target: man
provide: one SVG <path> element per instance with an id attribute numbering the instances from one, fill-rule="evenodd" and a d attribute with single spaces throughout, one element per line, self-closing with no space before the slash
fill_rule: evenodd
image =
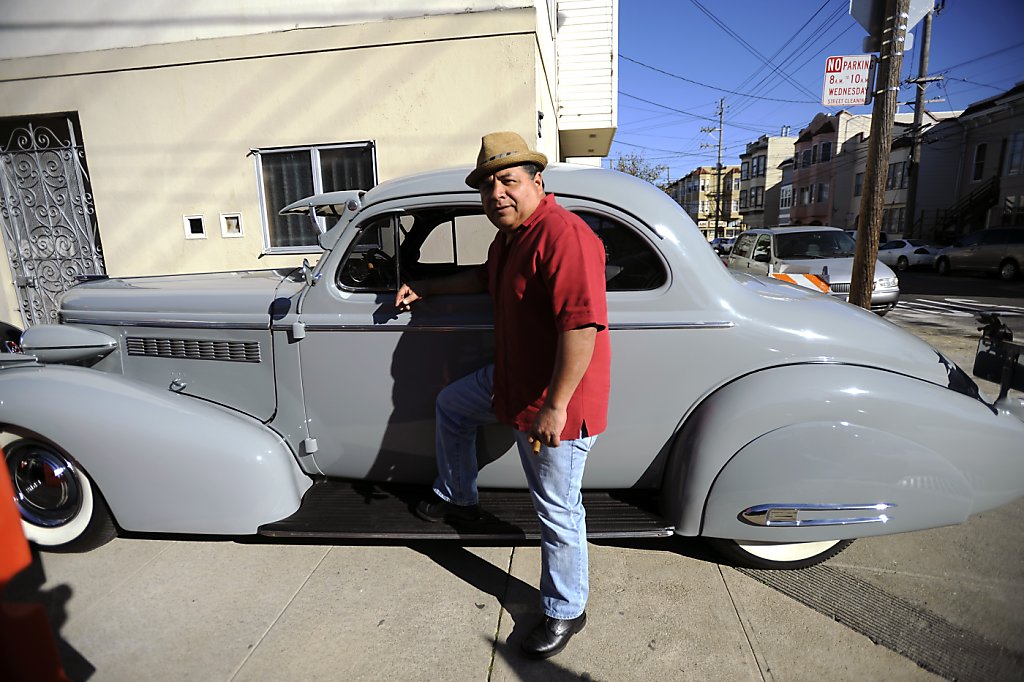
<path id="1" fill-rule="evenodd" d="M 542 174 L 548 160 L 513 132 L 485 134 L 475 168 L 466 179 L 467 184 L 478 189 L 485 213 L 498 230 L 483 267 L 444 279 L 403 284 L 396 296 L 396 306 L 404 310 L 423 296 L 489 291 L 495 304 L 495 363 L 449 385 L 437 396 L 437 474 L 432 497 L 420 503 L 415 512 L 426 520 L 471 523 L 479 517 L 475 442 L 477 427 L 497 421 L 513 425 L 523 468 L 541 526 L 542 565 L 540 587 L 544 618 L 522 643 L 524 655 L 543 659 L 557 654 L 586 623 L 585 609 L 589 588 L 585 515 L 580 490 L 587 453 L 606 424 L 610 366 L 603 244 L 580 218 L 560 207 L 544 189 Z"/>

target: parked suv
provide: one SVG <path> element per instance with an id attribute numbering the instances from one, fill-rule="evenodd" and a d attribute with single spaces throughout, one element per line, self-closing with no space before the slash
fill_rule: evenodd
<path id="1" fill-rule="evenodd" d="M 762 275 L 789 274 L 824 275 L 829 284 L 830 294 L 847 300 L 850 290 L 855 241 L 840 228 L 825 226 L 798 226 L 751 229 L 738 236 L 727 264 L 730 269 Z M 882 316 L 895 307 L 899 297 L 898 279 L 888 266 L 876 261 L 871 309 Z"/>
<path id="2" fill-rule="evenodd" d="M 965 235 L 957 239 L 952 245 L 941 250 L 936 257 L 935 266 L 939 274 L 945 275 L 955 270 L 969 270 L 996 273 L 1004 280 L 1011 280 L 1019 276 L 1024 259 L 1024 227 L 1009 227 L 989 229 Z"/>

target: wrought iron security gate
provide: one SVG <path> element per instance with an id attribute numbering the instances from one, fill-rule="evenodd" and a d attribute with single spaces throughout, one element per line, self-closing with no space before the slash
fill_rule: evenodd
<path id="1" fill-rule="evenodd" d="M 76 283 L 78 276 L 105 273 L 91 190 L 75 113 L 14 120 L 0 120 L 0 225 L 26 325 L 56 322 L 60 295 Z"/>

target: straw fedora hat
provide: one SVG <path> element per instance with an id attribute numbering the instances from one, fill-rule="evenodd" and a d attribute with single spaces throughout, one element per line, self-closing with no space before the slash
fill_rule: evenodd
<path id="1" fill-rule="evenodd" d="M 475 190 L 484 178 L 504 169 L 529 163 L 537 164 L 543 171 L 547 164 L 547 158 L 544 154 L 531 150 L 521 136 L 514 132 L 503 131 L 486 134 L 482 138 L 476 167 L 466 178 L 466 183 Z"/>

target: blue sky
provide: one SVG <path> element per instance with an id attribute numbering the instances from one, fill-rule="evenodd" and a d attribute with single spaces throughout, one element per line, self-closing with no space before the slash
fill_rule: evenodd
<path id="1" fill-rule="evenodd" d="M 825 60 L 828 56 L 861 54 L 865 31 L 849 14 L 849 0 L 733 0 L 725 3 L 708 0 L 619 0 L 619 85 L 618 128 L 609 158 L 631 152 L 641 153 L 651 163 L 667 165 L 670 179 L 677 179 L 697 166 L 715 164 L 717 149 L 717 133 L 701 132 L 702 127 L 716 127 L 718 100 L 725 97 L 723 164 L 736 163 L 746 144 L 763 134 L 777 135 L 786 124 L 794 135 L 819 112 L 828 111 L 820 103 Z M 925 104 L 932 111 L 963 109 L 972 102 L 998 94 L 1024 79 L 1024 0 L 946 0 L 932 27 L 929 74 L 945 74 L 943 83 L 928 85 L 927 98 L 946 100 Z M 921 26 L 914 27 L 915 47 L 904 56 L 903 78 L 917 75 Z M 899 101 L 912 102 L 914 94 L 911 86 L 902 88 Z M 871 105 L 847 109 L 853 113 L 871 113 Z"/>

